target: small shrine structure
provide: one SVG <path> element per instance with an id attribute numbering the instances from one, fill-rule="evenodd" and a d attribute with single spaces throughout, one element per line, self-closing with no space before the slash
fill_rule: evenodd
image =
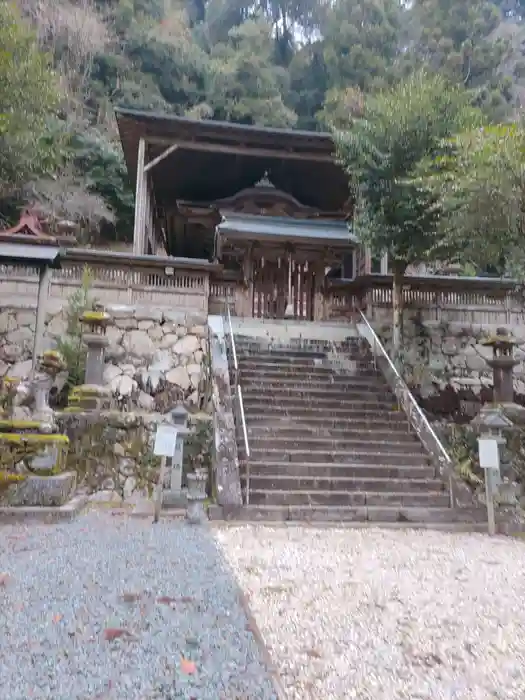
<path id="1" fill-rule="evenodd" d="M 34 341 L 33 346 L 31 375 L 34 376 L 39 358 L 42 354 L 47 306 L 50 289 L 52 269 L 60 269 L 64 252 L 57 238 L 44 232 L 37 216 L 29 212 L 24 212 L 19 221 L 15 226 L 0 231 L 0 268 L 5 273 L 14 267 L 32 268 L 38 271 L 39 278 Z"/>

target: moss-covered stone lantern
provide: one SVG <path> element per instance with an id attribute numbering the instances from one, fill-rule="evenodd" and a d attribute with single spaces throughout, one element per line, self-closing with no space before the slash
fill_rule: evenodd
<path id="1" fill-rule="evenodd" d="M 520 362 L 514 356 L 514 349 L 517 344 L 516 340 L 504 329 L 497 329 L 496 333 L 483 340 L 481 344 L 485 347 L 492 348 L 492 357 L 487 359 L 487 363 L 493 372 L 493 401 L 498 404 L 513 403 L 514 399 L 513 378 L 513 373 L 514 367 Z"/>
<path id="2" fill-rule="evenodd" d="M 112 322 L 111 316 L 101 305 L 97 305 L 91 310 L 85 311 L 80 318 L 83 329 L 82 338 L 87 348 L 85 378 L 83 386 L 75 387 L 69 397 L 67 412 L 72 412 L 108 408 L 111 401 L 111 391 L 103 386 L 103 377 L 105 361 L 105 349 L 109 344 L 109 340 L 106 334 L 107 328 Z"/>

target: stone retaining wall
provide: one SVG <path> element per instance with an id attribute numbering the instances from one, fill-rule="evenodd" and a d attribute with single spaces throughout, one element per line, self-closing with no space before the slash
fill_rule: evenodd
<path id="1" fill-rule="evenodd" d="M 420 323 L 415 318 L 406 318 L 404 325 L 404 339 L 402 357 L 407 383 L 420 397 L 425 408 L 438 415 L 462 414 L 475 416 L 481 403 L 492 399 L 492 373 L 484 359 L 492 354 L 492 349 L 480 345 L 481 340 L 503 326 L 497 326 L 429 321 Z M 514 384 L 517 401 L 525 405 L 525 348 L 518 347 L 515 354 L 520 363 L 516 366 Z M 391 350 L 391 324 L 375 324 L 375 329 L 389 351 Z M 525 326 L 505 327 L 520 342 L 525 344 Z"/>
<path id="2" fill-rule="evenodd" d="M 184 401 L 189 407 L 199 402 L 199 389 L 208 357 L 208 335 L 206 314 L 198 312 L 160 310 L 150 306 L 118 306 L 106 307 L 115 322 L 107 331 L 110 344 L 106 352 L 105 383 L 110 386 L 116 397 L 125 400 L 132 399 L 142 410 L 163 413 L 178 402 Z M 2 307 L 0 311 L 0 376 L 26 377 L 30 369 L 36 314 L 34 309 L 20 309 Z M 65 337 L 67 325 L 67 307 L 58 307 L 48 314 L 45 338 L 45 349 L 55 348 L 57 338 Z"/>

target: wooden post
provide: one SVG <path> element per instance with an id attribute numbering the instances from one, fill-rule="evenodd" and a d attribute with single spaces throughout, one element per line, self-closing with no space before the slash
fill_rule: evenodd
<path id="1" fill-rule="evenodd" d="M 252 317 L 253 301 L 253 275 L 254 271 L 253 266 L 253 249 L 251 246 L 246 252 L 243 261 L 243 275 L 245 284 L 245 288 L 243 291 L 241 309 L 237 312 L 243 317 Z"/>
<path id="2" fill-rule="evenodd" d="M 325 295 L 327 290 L 325 288 L 325 264 L 323 259 L 315 264 L 315 277 L 313 293 L 314 294 L 313 303 L 313 321 L 323 321 L 328 320 L 327 301 Z"/>
<path id="3" fill-rule="evenodd" d="M 52 271 L 49 266 L 43 266 L 40 270 L 36 316 L 35 331 L 33 349 L 31 373 L 32 378 L 35 373 L 39 357 L 42 353 L 45 327 L 45 323 L 50 287 Z"/>
<path id="4" fill-rule="evenodd" d="M 145 165 L 146 143 L 144 138 L 140 138 L 138 149 L 137 169 L 136 182 L 135 210 L 133 245 L 133 251 L 134 255 L 142 255 L 144 249 L 145 215 L 146 177 L 144 170 Z"/>

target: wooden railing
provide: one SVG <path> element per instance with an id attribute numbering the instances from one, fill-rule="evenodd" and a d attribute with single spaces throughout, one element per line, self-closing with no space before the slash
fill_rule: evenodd
<path id="1" fill-rule="evenodd" d="M 148 256 L 133 256 L 128 254 L 84 249 L 71 249 L 66 252 L 61 269 L 53 271 L 50 296 L 54 301 L 65 301 L 81 284 L 85 269 L 89 269 L 92 280 L 93 295 L 105 304 L 142 304 L 170 308 L 177 308 L 207 312 L 210 292 L 209 285 L 210 272 L 218 271 L 221 267 L 202 260 Z M 0 265 L 0 305 L 32 306 L 36 303 L 38 284 L 38 269 L 9 265 Z"/>
<path id="2" fill-rule="evenodd" d="M 91 271 L 94 296 L 105 304 L 143 304 L 166 308 L 193 310 L 213 314 L 223 314 L 227 302 L 233 315 L 246 311 L 246 290 L 236 273 L 224 271 L 222 266 L 205 260 L 134 255 L 86 249 L 67 249 L 61 269 L 53 271 L 50 297 L 61 304 L 79 287 L 86 267 Z M 515 282 L 491 279 L 426 276 L 406 278 L 403 295 L 406 314 L 418 315 L 421 321 L 461 322 L 466 324 L 519 325 L 525 320 L 524 297 Z M 370 275 L 351 282 L 330 280 L 321 305 L 317 305 L 316 320 L 348 323 L 356 320 L 356 309 L 362 309 L 370 320 L 376 322 L 389 322 L 391 317 L 392 282 L 390 276 Z M 38 269 L 0 264 L 0 306 L 35 306 L 37 297 Z"/>
<path id="3" fill-rule="evenodd" d="M 525 316 L 524 296 L 516 283 L 510 280 L 428 276 L 416 277 L 407 277 L 403 291 L 405 315 L 417 315 L 420 321 L 454 322 L 469 324 L 492 325 L 517 325 L 524 322 Z M 390 321 L 392 305 L 392 282 L 389 276 L 374 275 L 349 283 L 333 284 L 330 289 L 327 304 L 330 318 L 335 320 L 339 318 L 353 318 L 353 309 L 358 308 L 366 311 L 367 317 L 373 322 Z"/>

